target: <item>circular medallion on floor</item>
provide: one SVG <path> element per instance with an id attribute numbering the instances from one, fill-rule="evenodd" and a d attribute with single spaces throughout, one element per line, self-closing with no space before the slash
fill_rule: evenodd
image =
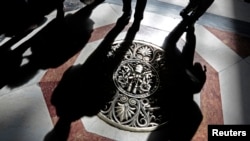
<path id="1" fill-rule="evenodd" d="M 159 71 L 163 68 L 164 58 L 164 50 L 157 46 L 146 42 L 142 41 L 135 40 L 130 46 L 123 60 L 113 74 L 113 80 L 116 87 L 117 88 L 116 93 L 112 101 L 109 102 L 104 109 L 103 108 L 97 116 L 109 124 L 120 129 L 137 132 L 153 131 L 163 124 L 167 123 L 166 118 L 164 118 L 160 111 L 160 106 L 158 106 L 154 95 L 157 91 L 160 85 Z M 112 44 L 113 53 L 119 47 L 122 41 L 117 41 Z"/>

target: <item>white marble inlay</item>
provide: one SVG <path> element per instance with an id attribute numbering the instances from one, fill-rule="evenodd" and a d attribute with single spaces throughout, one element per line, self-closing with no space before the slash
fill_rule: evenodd
<path id="1" fill-rule="evenodd" d="M 243 59 L 232 50 L 228 47 L 221 41 L 217 38 L 211 33 L 202 26 L 198 25 L 196 25 L 196 39 L 197 37 L 196 51 L 218 72 L 219 72 L 236 63 Z"/>
<path id="2" fill-rule="evenodd" d="M 99 27 L 113 23 L 115 23 L 118 18 L 119 18 L 120 14 L 116 11 L 111 8 L 110 4 L 106 3 L 102 3 L 93 10 L 91 15 L 90 18 L 91 19 L 95 22 L 94 27 L 95 28 Z"/>
<path id="3" fill-rule="evenodd" d="M 200 99 L 201 95 L 200 97 L 200 93 L 196 93 L 198 94 L 194 94 L 193 98 L 197 105 L 201 108 L 200 105 L 201 107 Z"/>
<path id="4" fill-rule="evenodd" d="M 28 87 L 24 87 L 1 97 L 0 102 L 0 140 L 3 141 L 41 141 L 44 137 L 53 127 L 49 113 L 40 88 L 36 84 Z"/>
<path id="5" fill-rule="evenodd" d="M 242 0 L 214 0 L 213 4 L 211 5 L 207 11 L 209 13 L 211 13 L 217 15 L 226 17 L 240 20 L 248 22 L 250 22 L 250 17 L 248 16 L 248 12 L 245 11 L 249 11 L 250 5 Z M 187 0 L 158 0 L 160 1 L 172 4 L 177 5 L 184 7 L 188 4 L 189 1 Z"/>
<path id="6" fill-rule="evenodd" d="M 182 19 L 177 19 L 173 18 L 160 15 L 153 13 L 148 12 L 144 12 L 144 19 L 142 20 L 142 24 L 145 25 L 159 29 L 167 31 L 172 31 L 175 27 L 180 21 Z"/>
<path id="7" fill-rule="evenodd" d="M 250 105 L 249 103 L 250 97 L 249 93 L 250 89 L 250 65 L 244 61 L 242 61 L 219 73 L 219 74 L 221 90 L 222 104 L 223 109 L 224 123 L 227 124 L 250 124 Z"/>

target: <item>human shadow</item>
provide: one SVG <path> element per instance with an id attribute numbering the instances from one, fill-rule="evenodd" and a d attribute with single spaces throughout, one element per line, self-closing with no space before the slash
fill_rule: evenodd
<path id="1" fill-rule="evenodd" d="M 83 2 L 78 1 L 80 2 L 74 1 L 74 3 L 73 3 L 69 0 L 52 0 L 54 1 L 46 0 L 3 0 L 2 2 L 1 0 L 0 11 L 1 15 L 0 30 L 0 43 L 6 38 L 4 37 L 8 37 L 12 38 L 10 40 L 16 41 L 16 42 L 26 36 L 35 29 L 39 27 L 44 24 L 47 20 L 47 16 L 53 12 L 54 10 L 56 13 L 55 19 L 61 21 L 59 20 L 63 20 L 65 13 L 69 11 L 76 10 L 83 7 Z M 99 4 L 103 1 L 98 1 L 94 3 Z"/>
<path id="2" fill-rule="evenodd" d="M 0 11 L 1 15 L 0 30 L 0 35 L 3 34 L 8 37 L 12 37 L 27 31 L 32 30 L 44 23 L 46 19 L 45 16 L 51 13 L 52 11 L 57 10 L 57 14 L 56 18 L 61 19 L 63 19 L 64 15 L 64 9 L 63 0 L 56 0 L 52 1 L 46 0 L 3 0 L 2 2 L 1 0 Z"/>
<path id="3" fill-rule="evenodd" d="M 146 7 L 147 1 L 148 0 L 138 0 L 136 1 L 135 10 L 134 17 L 136 21 L 141 21 L 143 18 L 143 12 L 141 11 L 144 11 Z M 122 0 L 123 4 L 123 9 L 122 9 L 125 15 L 128 15 L 130 18 L 132 11 L 132 0 Z"/>
<path id="4" fill-rule="evenodd" d="M 159 73 L 161 78 L 162 87 L 157 94 L 158 101 L 162 112 L 163 117 L 165 117 L 168 122 L 157 130 L 151 133 L 148 139 L 150 141 L 164 141 L 168 140 L 173 141 L 190 141 L 195 134 L 203 118 L 202 112 L 199 107 L 193 99 L 193 95 L 199 93 L 202 89 L 206 81 L 206 67 L 198 62 L 194 62 L 194 56 L 196 44 L 195 28 L 194 25 L 199 18 L 213 2 L 213 0 L 209 2 L 204 4 L 201 0 L 198 5 L 194 4 L 196 8 L 191 7 L 192 10 L 184 9 L 181 13 L 183 18 L 180 22 L 170 33 L 165 39 L 164 43 L 162 47 L 165 52 L 165 68 Z M 177 47 L 177 43 L 181 37 L 185 32 L 186 41 L 182 49 Z M 186 8 L 190 8 L 190 4 Z M 186 12 L 185 10 L 190 11 Z"/>
<path id="5" fill-rule="evenodd" d="M 133 39 L 138 31 L 139 30 L 140 22 L 134 22 L 129 29 L 126 35 L 124 40 L 119 47 L 114 50 L 112 49 L 112 45 L 116 38 L 119 34 L 125 27 L 128 24 L 129 20 L 126 15 L 123 14 L 117 21 L 115 26 L 110 30 L 103 40 L 98 46 L 96 50 L 90 55 L 84 63 L 72 66 L 67 70 L 65 72 L 61 80 L 53 92 L 51 99 L 52 104 L 56 109 L 56 113 L 59 118 L 54 127 L 45 137 L 44 140 L 47 141 L 58 140 L 63 141 L 68 139 L 71 127 L 71 123 L 78 120 L 84 116 L 93 116 L 97 115 L 104 106 L 112 99 L 116 92 L 116 88 L 114 84 L 112 79 L 114 70 L 116 69 L 121 62 L 129 48 L 132 43 Z"/>
<path id="6" fill-rule="evenodd" d="M 137 0 L 136 3 L 135 8 L 134 19 L 137 21 L 141 21 L 143 18 L 143 14 L 146 7 L 147 1 L 148 0 Z M 129 19 L 130 17 L 131 19 L 132 9 L 132 0 L 122 0 L 123 8 L 122 6 L 123 15 L 124 19 L 125 17 Z M 81 2 L 85 4 L 89 4 L 97 2 L 103 2 L 106 0 L 80 0 Z"/>
<path id="7" fill-rule="evenodd" d="M 68 14 L 63 20 L 54 20 L 49 23 L 41 30 L 36 34 L 13 50 L 6 48 L 0 53 L 3 54 L 1 61 L 5 66 L 0 71 L 4 72 L 1 76 L 1 85 L 2 87 L 6 85 L 11 88 L 19 86 L 25 83 L 35 76 L 40 69 L 56 68 L 64 63 L 73 56 L 81 50 L 86 44 L 90 38 L 93 30 L 93 26 L 94 22 L 88 17 L 91 15 L 92 11 L 97 5 L 89 5 L 72 14 Z M 24 57 L 24 52 L 28 50 L 29 49 L 31 53 Z M 28 61 L 26 63 L 21 65 L 22 59 L 26 59 Z M 8 60 L 12 60 L 11 62 Z"/>
<path id="8" fill-rule="evenodd" d="M 165 65 L 166 69 L 164 69 L 159 73 L 161 78 L 161 82 L 163 86 L 161 90 L 157 94 L 158 101 L 161 108 L 162 113 L 168 122 L 163 128 L 158 131 L 152 133 L 149 138 L 150 141 L 157 140 L 165 140 L 169 139 L 175 141 L 187 141 L 191 140 L 199 125 L 202 120 L 202 114 L 199 108 L 193 99 L 193 95 L 200 92 L 204 84 L 206 79 L 205 68 L 203 68 L 201 64 L 197 62 L 193 64 L 194 53 L 195 49 L 195 42 L 194 27 L 191 25 L 187 25 L 189 23 L 186 23 L 187 29 L 186 30 L 184 26 L 186 21 L 185 18 L 167 37 L 164 43 L 163 47 L 165 51 Z M 182 35 L 177 33 L 183 33 L 186 32 L 186 42 L 181 52 L 176 46 L 177 40 Z"/>

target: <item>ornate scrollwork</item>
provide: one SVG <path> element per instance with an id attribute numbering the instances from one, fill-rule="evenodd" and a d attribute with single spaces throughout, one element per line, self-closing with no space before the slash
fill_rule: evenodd
<path id="1" fill-rule="evenodd" d="M 155 69 L 149 64 L 143 61 L 139 60 L 125 60 L 127 61 L 123 61 L 116 71 L 113 76 L 113 79 L 117 88 L 123 93 L 129 96 L 137 98 L 141 98 L 146 97 L 154 93 L 157 89 L 159 85 L 159 77 Z"/>
<path id="2" fill-rule="evenodd" d="M 167 122 L 162 120 L 162 115 L 159 114 L 160 107 L 155 105 L 156 99 L 150 97 L 157 91 L 160 84 L 160 80 L 158 72 L 162 67 L 164 62 L 163 57 L 164 53 L 163 50 L 158 47 L 151 44 L 139 41 L 134 41 L 125 55 L 123 60 L 115 71 L 114 70 L 113 79 L 114 83 L 117 88 L 116 93 L 114 97 L 98 115 L 100 118 L 114 126 L 125 130 L 134 131 L 150 131 L 155 129 L 159 126 Z M 115 55 L 116 50 L 120 47 L 121 41 L 117 41 L 112 45 L 111 50 L 108 54 L 108 57 Z"/>
<path id="3" fill-rule="evenodd" d="M 157 109 L 160 107 L 151 107 L 151 102 L 149 99 L 145 98 L 139 98 L 141 99 L 129 97 L 117 91 L 117 93 L 114 100 L 109 103 L 101 112 L 98 117 L 100 117 L 112 125 L 113 125 L 120 128 L 131 131 L 149 131 L 155 129 L 162 122 L 161 117 L 161 115 L 156 115 L 154 114 L 152 109 Z"/>

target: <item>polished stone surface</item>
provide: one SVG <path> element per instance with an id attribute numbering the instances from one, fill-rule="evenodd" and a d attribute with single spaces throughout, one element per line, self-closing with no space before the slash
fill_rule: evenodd
<path id="1" fill-rule="evenodd" d="M 234 30 L 223 30 L 219 23 L 218 27 L 199 24 L 196 25 L 197 44 L 195 60 L 207 66 L 207 74 L 208 78 L 204 87 L 200 93 L 195 95 L 194 98 L 201 110 L 204 117 L 202 122 L 198 130 L 193 138 L 193 141 L 207 141 L 207 124 L 250 124 L 249 93 L 250 76 L 249 37 L 244 34 L 238 33 Z M 104 3 L 95 8 L 90 17 L 94 22 L 94 30 L 91 35 L 90 39 L 83 49 L 59 66 L 55 68 L 39 69 L 35 76 L 30 79 L 25 84 L 12 88 L 6 86 L 0 89 L 0 140 L 9 141 L 14 141 L 18 138 L 19 141 L 26 141 L 43 140 L 44 136 L 50 131 L 57 120 L 54 107 L 50 104 L 50 98 L 53 91 L 61 79 L 62 75 L 71 65 L 83 64 L 86 59 L 96 48 L 114 24 L 122 12 L 121 7 L 115 4 Z M 70 141 L 74 140 L 109 141 L 115 140 L 124 141 L 130 140 L 141 141 L 151 140 L 159 138 L 164 139 L 163 132 L 153 132 L 137 133 L 125 131 L 115 128 L 104 122 L 96 116 L 91 117 L 84 117 L 73 123 L 70 133 Z M 174 27 L 180 20 L 177 15 L 171 16 L 163 12 L 164 8 L 160 7 L 158 13 L 150 11 L 150 9 L 145 12 L 145 17 L 141 24 L 140 30 L 136 36 L 136 40 L 143 40 L 161 46 L 165 37 Z M 55 17 L 56 11 L 49 15 L 45 24 L 38 28 L 18 42 L 11 48 L 16 48 L 34 35 L 49 23 Z M 117 40 L 124 39 L 127 29 L 126 27 L 123 32 L 117 37 Z M 10 38 L 4 38 L 0 45 L 4 44 Z M 58 51 L 55 55 L 55 59 L 62 52 Z M 26 55 L 32 53 L 28 49 L 24 54 Z M 73 13 L 77 11 L 69 11 Z"/>

